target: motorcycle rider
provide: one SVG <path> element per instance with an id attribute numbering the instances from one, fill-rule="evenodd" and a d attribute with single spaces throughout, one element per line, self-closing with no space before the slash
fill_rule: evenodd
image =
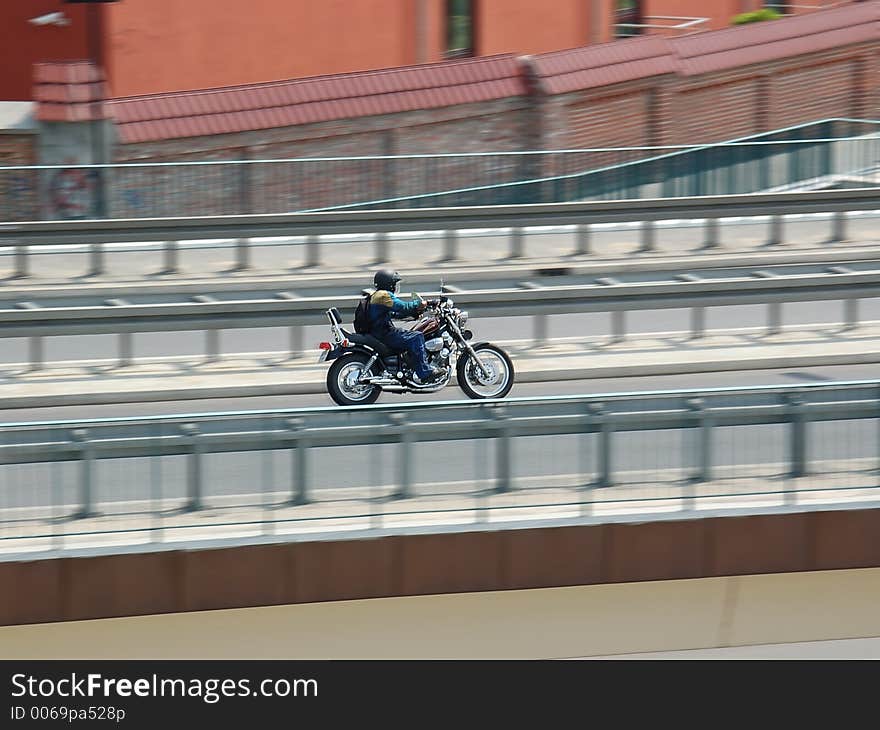
<path id="1" fill-rule="evenodd" d="M 396 296 L 397 290 L 401 277 L 395 270 L 383 269 L 376 272 L 374 279 L 375 290 L 369 300 L 368 314 L 370 325 L 370 334 L 395 351 L 409 351 L 415 364 L 415 375 L 424 385 L 442 374 L 442 370 L 428 363 L 424 335 L 420 332 L 400 329 L 393 324 L 392 319 L 422 314 L 428 304 L 419 297 L 411 302 L 403 301 Z"/>

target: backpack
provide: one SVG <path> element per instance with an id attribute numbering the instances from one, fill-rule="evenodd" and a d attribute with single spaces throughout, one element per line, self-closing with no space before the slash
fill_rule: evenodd
<path id="1" fill-rule="evenodd" d="M 370 295 L 365 295 L 358 304 L 355 311 L 353 323 L 355 332 L 359 334 L 368 334 L 370 330 L 369 307 Z"/>

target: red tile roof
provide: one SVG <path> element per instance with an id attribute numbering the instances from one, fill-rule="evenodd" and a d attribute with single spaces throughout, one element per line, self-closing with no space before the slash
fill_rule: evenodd
<path id="1" fill-rule="evenodd" d="M 88 61 L 41 63 L 34 64 L 34 98 L 36 102 L 36 118 L 41 121 L 86 121 L 107 118 L 108 112 L 105 101 L 106 97 L 106 84 L 102 71 Z"/>
<path id="2" fill-rule="evenodd" d="M 531 57 L 531 64 L 545 93 L 560 94 L 669 73 L 688 75 L 708 73 L 795 56 L 862 42 L 880 40 L 880 2 L 873 0 L 832 9 L 713 31 L 705 31 L 673 39 L 648 36 L 620 40 L 595 46 L 541 54 Z"/>
<path id="3" fill-rule="evenodd" d="M 542 88 L 547 94 L 558 94 L 629 81 L 674 72 L 675 62 L 671 49 L 666 41 L 658 37 L 644 36 L 585 47 L 546 53 L 531 57 L 531 64 Z"/>
<path id="4" fill-rule="evenodd" d="M 109 105 L 122 141 L 128 143 L 237 132 L 407 111 L 521 96 L 526 94 L 525 80 L 516 58 L 510 54 L 481 58 L 355 73 L 314 77 L 242 86 L 113 99 Z"/>
<path id="5" fill-rule="evenodd" d="M 811 13 L 678 38 L 669 41 L 678 60 L 678 72 L 683 75 L 709 73 L 759 63 L 765 63 L 784 58 L 862 42 L 880 40 L 880 2 L 867 2 L 849 5 L 820 12 Z"/>

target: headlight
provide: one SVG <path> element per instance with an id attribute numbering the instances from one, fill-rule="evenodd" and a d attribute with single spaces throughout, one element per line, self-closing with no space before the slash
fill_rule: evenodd
<path id="1" fill-rule="evenodd" d="M 460 326 L 465 324 L 468 320 L 468 312 L 466 311 L 461 311 L 458 316 L 458 322 Z"/>

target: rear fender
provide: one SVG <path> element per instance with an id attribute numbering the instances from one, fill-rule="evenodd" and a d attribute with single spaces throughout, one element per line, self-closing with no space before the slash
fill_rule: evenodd
<path id="1" fill-rule="evenodd" d="M 350 353 L 359 352 L 363 353 L 371 357 L 376 352 L 372 349 L 364 345 L 352 345 L 344 347 L 338 347 L 329 351 L 324 361 L 331 361 Z"/>

